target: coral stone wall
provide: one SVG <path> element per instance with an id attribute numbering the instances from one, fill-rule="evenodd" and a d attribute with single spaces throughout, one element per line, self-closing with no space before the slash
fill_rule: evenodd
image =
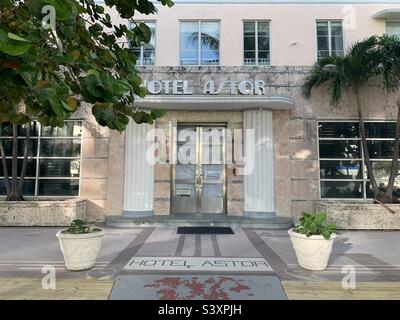
<path id="1" fill-rule="evenodd" d="M 325 87 L 316 90 L 311 99 L 307 100 L 302 96 L 301 85 L 310 71 L 310 67 L 148 67 L 139 68 L 143 79 L 166 80 L 188 80 L 194 94 L 202 94 L 204 83 L 209 80 L 221 81 L 226 80 L 262 80 L 266 82 L 267 95 L 280 95 L 294 98 L 295 109 L 290 111 L 273 111 L 275 208 L 277 215 L 297 218 L 301 211 L 315 211 L 319 195 L 317 140 L 317 124 L 319 120 L 342 120 L 357 119 L 353 97 L 348 94 L 344 95 L 342 103 L 337 107 L 330 106 Z M 85 114 L 82 110 L 78 116 L 85 119 L 83 136 L 81 178 L 81 197 L 88 199 L 88 216 L 104 219 L 105 215 L 122 214 L 123 198 L 125 144 L 124 135 L 101 127 L 96 124 L 88 108 Z M 165 117 L 156 123 L 156 127 L 168 131 L 169 121 L 186 122 L 226 122 L 230 128 L 242 128 L 243 111 L 217 111 L 197 112 L 191 111 L 168 111 Z M 362 91 L 365 118 L 369 120 L 395 120 L 397 111 L 396 104 L 399 94 L 386 95 L 377 84 L 372 83 Z M 155 197 L 154 207 L 156 214 L 170 214 L 170 166 L 166 164 L 155 165 Z M 233 175 L 233 167 L 227 166 L 228 195 L 228 213 L 243 215 L 243 177 Z"/>

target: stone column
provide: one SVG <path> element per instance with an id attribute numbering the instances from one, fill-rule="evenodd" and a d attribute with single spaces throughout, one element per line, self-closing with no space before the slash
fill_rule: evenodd
<path id="1" fill-rule="evenodd" d="M 272 111 L 258 111 L 244 111 L 244 123 L 246 167 L 251 169 L 246 172 L 244 177 L 245 195 L 245 216 L 256 218 L 268 218 L 275 217 L 274 194 L 273 148 L 273 134 Z M 251 136 L 250 132 L 247 132 L 248 128 L 253 130 L 253 143 L 247 138 Z"/>
<path id="2" fill-rule="evenodd" d="M 148 151 L 151 146 L 153 139 L 149 136 L 149 130 L 153 129 L 154 125 L 142 124 L 137 124 L 131 121 L 126 131 L 125 168 L 124 195 L 124 205 L 123 216 L 136 217 L 150 216 L 154 214 L 153 202 L 154 186 L 154 163 L 148 159 Z"/>

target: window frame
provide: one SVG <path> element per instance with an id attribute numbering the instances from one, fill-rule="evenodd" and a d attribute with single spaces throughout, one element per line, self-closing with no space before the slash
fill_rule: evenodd
<path id="1" fill-rule="evenodd" d="M 67 199 L 80 198 L 81 194 L 81 182 L 82 176 L 81 171 L 83 144 L 83 131 L 82 131 L 80 136 L 42 136 L 42 124 L 37 120 L 38 132 L 37 136 L 30 138 L 30 141 L 37 140 L 37 149 L 36 154 L 28 157 L 28 162 L 31 158 L 36 164 L 35 177 L 25 177 L 24 180 L 34 180 L 34 195 L 24 195 L 24 199 L 57 199 Z M 41 156 L 40 155 L 41 140 L 50 140 L 53 139 L 80 139 L 79 157 Z M 80 165 L 79 176 L 77 177 L 40 177 L 40 160 L 49 160 L 79 160 Z M 78 180 L 78 195 L 39 195 L 39 180 Z M 81 126 L 81 130 L 83 130 L 84 119 L 78 118 L 64 120 L 64 122 L 79 122 Z M 12 139 L 12 136 L 2 136 L 0 132 L 0 139 Z M 3 172 L 0 172 L 0 180 L 4 179 Z M 18 160 L 23 160 L 25 156 L 18 156 Z M 7 195 L 0 195 L 0 199 L 5 199 Z M 7 156 L 6 160 L 12 159 L 12 156 Z M 24 136 L 18 136 L 18 139 L 24 139 Z"/>
<path id="2" fill-rule="evenodd" d="M 243 58 L 242 62 L 243 66 L 271 66 L 271 20 L 265 19 L 246 19 L 242 21 L 243 30 L 242 28 L 243 35 L 242 37 L 243 41 Z M 245 49 L 244 45 L 245 35 L 245 23 L 248 22 L 254 22 L 255 24 L 255 64 L 245 64 Z M 259 55 L 258 40 L 258 24 L 259 22 L 263 22 L 268 24 L 268 35 L 269 51 L 268 49 L 269 56 L 269 60 L 267 64 L 259 64 L 258 59 Z"/>
<path id="3" fill-rule="evenodd" d="M 210 67 L 215 66 L 221 66 L 221 19 L 180 19 L 179 22 L 179 66 L 206 66 Z M 218 64 L 202 64 L 201 33 L 201 24 L 204 22 L 213 22 L 218 23 L 219 46 L 218 49 Z M 198 27 L 197 31 L 198 35 L 198 40 L 199 38 L 197 49 L 197 64 L 182 64 L 182 23 L 186 22 L 197 22 Z"/>
<path id="4" fill-rule="evenodd" d="M 388 32 L 388 24 L 393 23 L 397 23 L 399 26 L 400 28 L 400 20 L 386 20 L 385 23 L 385 30 L 386 28 L 385 32 L 387 35 L 391 35 Z M 397 34 L 392 34 L 392 36 L 395 35 L 393 36 L 398 36 L 400 39 L 400 30 L 399 28 L 399 33 Z"/>
<path id="5" fill-rule="evenodd" d="M 342 26 L 342 36 L 343 56 L 346 52 L 345 43 L 345 30 L 343 26 L 343 19 L 316 19 L 315 22 L 315 26 L 316 46 L 316 54 L 317 60 L 321 59 L 323 57 L 319 57 L 319 53 L 320 51 L 318 47 L 318 23 L 321 22 L 327 22 L 328 24 L 328 44 L 329 56 L 333 55 L 332 54 L 332 34 L 331 23 L 334 22 L 340 22 Z"/>
<path id="6" fill-rule="evenodd" d="M 317 158 L 318 166 L 317 164 L 318 174 L 318 190 L 319 192 L 318 199 L 323 201 L 326 200 L 331 200 L 335 201 L 340 200 L 348 201 L 349 200 L 354 201 L 358 201 L 373 200 L 367 197 L 367 191 L 366 186 L 369 181 L 365 165 L 365 159 L 361 142 L 360 143 L 360 148 L 361 158 L 320 158 L 320 142 L 325 140 L 330 141 L 344 141 L 346 140 L 361 141 L 361 137 L 355 138 L 351 137 L 337 138 L 321 138 L 319 135 L 319 123 L 359 123 L 358 119 L 334 120 L 331 119 L 327 120 L 317 120 Z M 321 161 L 348 161 L 350 160 L 357 161 L 361 161 L 362 171 L 362 179 L 321 179 Z M 358 198 L 321 198 L 321 181 L 362 182 L 363 188 L 362 197 Z M 396 123 L 396 121 L 392 120 L 364 120 L 364 123 Z M 366 138 L 367 142 L 370 141 L 394 141 L 395 137 L 391 138 Z M 392 159 L 375 158 L 377 159 L 370 159 L 371 162 L 388 162 Z M 382 182 L 385 180 L 379 180 L 377 182 Z"/>
<path id="7" fill-rule="evenodd" d="M 157 21 L 155 20 L 131 20 L 130 23 L 130 31 L 132 28 L 132 26 L 138 23 L 154 23 L 154 59 L 152 64 L 145 64 L 143 63 L 144 51 L 144 47 L 142 44 L 140 47 L 140 57 L 138 57 L 136 65 L 140 67 L 153 66 L 157 65 L 156 64 L 157 36 Z M 137 47 L 131 47 L 132 50 L 136 48 Z"/>

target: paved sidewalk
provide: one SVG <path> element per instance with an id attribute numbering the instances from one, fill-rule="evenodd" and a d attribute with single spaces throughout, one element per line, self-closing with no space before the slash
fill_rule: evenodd
<path id="1" fill-rule="evenodd" d="M 287 293 L 289 299 L 315 298 L 324 299 L 342 298 L 349 299 L 366 298 L 389 298 L 400 299 L 400 251 L 398 247 L 400 240 L 400 232 L 356 231 L 342 231 L 334 246 L 328 269 L 320 272 L 312 272 L 301 269 L 298 264 L 286 230 L 234 229 L 235 235 L 178 235 L 175 228 L 150 228 L 116 229 L 105 227 L 106 233 L 103 244 L 95 269 L 82 272 L 69 272 L 65 269 L 62 255 L 55 234 L 61 228 L 0 228 L 0 299 L 107 299 L 114 276 L 121 273 L 126 263 L 134 256 L 176 256 L 231 257 L 264 257 L 280 278 Z M 41 283 L 43 278 L 42 269 L 44 265 L 54 266 L 57 273 L 57 290 L 43 290 Z M 341 270 L 345 266 L 351 266 L 356 270 L 357 290 L 343 290 L 340 285 L 344 275 Z"/>

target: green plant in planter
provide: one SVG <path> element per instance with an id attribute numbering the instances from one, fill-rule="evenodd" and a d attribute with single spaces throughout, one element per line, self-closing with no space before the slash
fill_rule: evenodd
<path id="1" fill-rule="evenodd" d="M 72 222 L 70 227 L 65 231 L 66 233 L 77 234 L 86 234 L 90 233 L 97 232 L 101 231 L 101 229 L 94 227 L 96 226 L 86 224 L 86 223 L 81 220 L 80 220 L 77 219 Z"/>
<path id="2" fill-rule="evenodd" d="M 300 224 L 295 227 L 294 231 L 301 234 L 305 234 L 308 237 L 315 235 L 321 235 L 327 240 L 329 240 L 332 234 L 336 233 L 336 225 L 332 224 L 327 224 L 326 219 L 327 221 L 327 212 L 321 212 L 314 214 L 303 212 L 302 217 L 298 220 L 300 220 Z"/>

